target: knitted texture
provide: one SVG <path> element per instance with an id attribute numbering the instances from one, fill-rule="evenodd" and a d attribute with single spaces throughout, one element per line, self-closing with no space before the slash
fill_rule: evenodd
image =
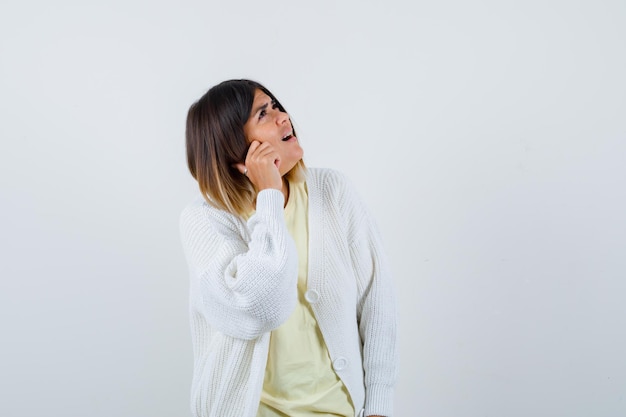
<path id="1" fill-rule="evenodd" d="M 258 194 L 255 214 L 246 221 L 213 207 L 200 198 L 188 206 L 181 215 L 181 236 L 190 272 L 190 312 L 194 360 L 194 375 L 192 385 L 192 410 L 195 417 L 255 417 L 259 402 L 268 351 L 270 332 L 290 317 L 297 299 L 297 252 L 283 220 L 284 198 L 279 190 L 263 190 Z M 365 415 L 381 415 L 391 417 L 393 413 L 393 389 L 397 373 L 396 319 L 395 302 L 390 274 L 375 224 L 345 177 L 333 170 L 309 169 L 307 176 L 309 199 L 309 271 L 307 288 L 320 295 L 311 305 L 337 373 L 348 389 L 357 412 L 365 407 Z"/>

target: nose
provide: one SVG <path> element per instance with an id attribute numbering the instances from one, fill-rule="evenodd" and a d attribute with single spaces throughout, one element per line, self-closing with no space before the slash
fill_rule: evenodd
<path id="1" fill-rule="evenodd" d="M 276 121 L 277 125 L 281 125 L 285 123 L 285 122 L 289 120 L 289 116 L 286 112 L 282 112 L 277 109 L 276 110 L 277 112 L 276 117 Z"/>

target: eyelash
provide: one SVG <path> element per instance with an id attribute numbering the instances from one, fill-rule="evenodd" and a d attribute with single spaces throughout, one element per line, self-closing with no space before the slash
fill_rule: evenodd
<path id="1" fill-rule="evenodd" d="M 259 120 L 263 118 L 267 113 L 265 109 L 263 109 L 259 114 Z M 276 101 L 274 100 L 273 99 L 271 103 L 272 109 L 274 109 L 278 108 L 278 105 Z"/>

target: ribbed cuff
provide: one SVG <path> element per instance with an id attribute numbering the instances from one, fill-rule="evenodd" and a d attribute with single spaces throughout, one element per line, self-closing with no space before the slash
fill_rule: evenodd
<path id="1" fill-rule="evenodd" d="M 376 415 L 391 417 L 393 416 L 393 406 L 394 392 L 392 387 L 384 385 L 375 385 L 366 387 L 366 393 L 365 416 Z"/>
<path id="2" fill-rule="evenodd" d="M 264 189 L 257 194 L 256 203 L 256 214 L 260 214 L 262 216 L 268 216 L 272 217 L 277 215 L 280 213 L 283 217 L 284 207 L 284 195 L 280 190 L 274 189 Z"/>

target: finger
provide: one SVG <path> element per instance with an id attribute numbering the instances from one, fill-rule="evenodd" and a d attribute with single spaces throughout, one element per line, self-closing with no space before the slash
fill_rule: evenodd
<path id="1" fill-rule="evenodd" d="M 260 142 L 256 141 L 252 141 L 249 146 L 247 151 L 246 158 L 252 155 L 259 146 L 260 144 Z"/>
<path id="2" fill-rule="evenodd" d="M 250 152 L 257 154 L 266 154 L 268 150 L 273 150 L 273 146 L 268 143 L 260 143 L 258 142 L 257 141 L 258 145 L 254 147 L 254 150 L 250 149 Z"/>
<path id="3" fill-rule="evenodd" d="M 275 160 L 280 158 L 279 154 L 271 147 L 266 147 L 262 148 L 260 147 L 246 160 L 246 164 L 249 168 L 252 165 L 264 165 L 273 163 Z"/>
<path id="4" fill-rule="evenodd" d="M 267 147 L 267 148 L 257 150 L 255 156 L 259 158 L 267 159 L 273 157 L 278 157 L 278 153 L 271 147 Z"/>

